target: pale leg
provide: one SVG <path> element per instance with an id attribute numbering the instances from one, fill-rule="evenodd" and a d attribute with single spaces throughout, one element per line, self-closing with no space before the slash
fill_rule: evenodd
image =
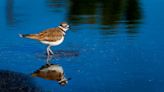
<path id="1" fill-rule="evenodd" d="M 50 46 L 48 46 L 47 49 L 47 55 L 50 56 L 50 54 L 49 50 Z"/>
<path id="2" fill-rule="evenodd" d="M 51 65 L 50 60 L 51 62 L 52 56 L 47 56 L 46 64 L 47 63 L 49 65 Z"/>
<path id="3" fill-rule="evenodd" d="M 54 54 L 52 50 L 49 48 L 49 51 L 52 56 Z"/>
<path id="4" fill-rule="evenodd" d="M 47 52 L 48 56 L 51 55 L 55 54 L 53 52 L 50 48 L 51 47 L 50 44 L 47 48 Z"/>

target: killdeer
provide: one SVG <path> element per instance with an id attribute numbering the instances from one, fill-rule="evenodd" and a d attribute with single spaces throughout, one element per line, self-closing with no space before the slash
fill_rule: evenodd
<path id="1" fill-rule="evenodd" d="M 60 66 L 56 64 L 47 64 L 43 65 L 40 69 L 37 70 L 33 73 L 32 74 L 33 77 L 39 77 L 49 80 L 54 80 L 58 82 L 59 84 L 63 86 L 67 84 L 69 82 L 67 81 L 71 79 L 69 77 L 68 79 L 64 76 L 64 72 L 62 66 Z"/>
<path id="2" fill-rule="evenodd" d="M 64 37 L 66 33 L 66 32 L 69 28 L 69 26 L 66 22 L 62 22 L 58 27 L 54 28 L 50 28 L 42 31 L 42 32 L 35 34 L 19 34 L 19 36 L 24 38 L 28 38 L 40 41 L 42 43 L 48 45 L 47 50 L 48 57 L 50 55 L 53 55 L 54 54 L 52 50 L 49 48 L 52 46 L 56 46 L 60 44 L 64 41 Z"/>

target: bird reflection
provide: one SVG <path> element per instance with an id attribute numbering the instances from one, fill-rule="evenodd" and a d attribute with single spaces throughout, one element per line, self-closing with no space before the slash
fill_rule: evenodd
<path id="1" fill-rule="evenodd" d="M 37 70 L 33 73 L 32 74 L 33 77 L 39 77 L 44 79 L 57 81 L 59 84 L 63 86 L 67 84 L 68 82 L 69 79 L 70 81 L 70 78 L 67 79 L 64 74 L 64 70 L 63 70 L 62 66 L 61 66 L 57 64 L 51 64 L 50 61 L 52 58 L 51 56 L 48 56 L 46 62 L 46 64 L 42 66 Z"/>

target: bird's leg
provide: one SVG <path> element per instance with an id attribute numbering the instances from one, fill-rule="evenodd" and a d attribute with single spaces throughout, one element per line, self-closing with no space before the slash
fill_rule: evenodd
<path id="1" fill-rule="evenodd" d="M 53 55 L 54 54 L 52 50 L 49 48 L 51 47 L 50 44 L 47 48 L 47 52 L 48 56 Z"/>
<path id="2" fill-rule="evenodd" d="M 49 48 L 49 51 L 51 55 L 54 55 L 53 51 Z"/>
<path id="3" fill-rule="evenodd" d="M 47 55 L 50 56 L 50 54 L 49 50 L 50 46 L 48 46 L 47 49 Z"/>
<path id="4" fill-rule="evenodd" d="M 46 64 L 47 63 L 49 65 L 51 65 L 50 60 L 53 58 L 51 56 L 47 56 Z"/>

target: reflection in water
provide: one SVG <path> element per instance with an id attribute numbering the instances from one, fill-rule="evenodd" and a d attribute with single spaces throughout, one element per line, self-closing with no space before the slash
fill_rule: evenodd
<path id="1" fill-rule="evenodd" d="M 71 5 L 69 13 L 70 13 L 69 18 L 70 22 L 75 25 L 82 24 L 100 24 L 102 30 L 106 30 L 118 28 L 119 24 L 126 24 L 127 32 L 129 34 L 138 32 L 132 32 L 136 30 L 132 30 L 136 28 L 137 28 L 140 23 L 140 21 L 142 18 L 140 3 L 139 4 L 140 0 L 104 0 L 100 1 L 96 0 L 70 0 L 72 4 Z M 115 31 L 114 29 L 113 32 L 107 32 L 102 31 L 104 35 L 107 34 L 116 33 L 118 32 L 114 32 Z"/>
<path id="2" fill-rule="evenodd" d="M 69 51 L 61 50 L 57 50 L 59 51 L 54 51 L 54 54 L 52 55 L 52 59 L 54 59 L 66 57 L 74 57 L 79 56 L 79 51 L 75 51 L 71 50 L 73 51 L 69 50 L 71 51 L 67 50 Z M 46 53 L 45 55 L 38 53 L 37 56 L 39 58 L 47 58 L 47 57 Z"/>
<path id="3" fill-rule="evenodd" d="M 40 58 L 45 58 L 46 56 L 46 64 L 40 67 L 39 69 L 32 73 L 33 78 L 34 77 L 38 77 L 43 78 L 49 80 L 54 80 L 58 82 L 59 84 L 63 86 L 67 84 L 69 82 L 67 81 L 71 79 L 69 78 L 67 79 L 64 74 L 64 70 L 63 70 L 62 66 L 61 66 L 57 64 L 52 64 L 49 62 L 53 59 L 65 57 L 71 57 L 78 56 L 79 54 L 79 52 L 77 51 L 68 51 L 58 50 L 60 51 L 55 51 L 53 55 L 49 56 L 45 55 L 42 55 L 38 54 L 39 59 Z"/>
<path id="4" fill-rule="evenodd" d="M 89 24 L 94 24 L 96 21 L 96 5 L 97 1 L 95 0 L 70 0 L 71 4 L 70 9 L 69 13 L 70 11 L 69 19 L 71 23 L 76 24 L 86 23 Z"/>
<path id="5" fill-rule="evenodd" d="M 26 75 L 20 73 L 7 70 L 0 70 L 0 80 L 1 78 L 0 85 L 0 91 L 3 92 L 43 92 L 42 89 L 41 89 L 37 86 L 36 86 L 32 80 L 32 78 Z"/>
<path id="6" fill-rule="evenodd" d="M 71 79 L 69 78 L 67 79 L 64 75 L 64 71 L 62 67 L 63 66 L 61 66 L 57 64 L 50 64 L 50 61 L 52 57 L 50 56 L 48 56 L 47 59 L 47 64 L 46 64 L 42 66 L 32 74 L 33 77 L 37 76 L 35 77 L 39 77 L 49 80 L 54 80 L 58 82 L 59 84 L 63 86 L 67 84 L 69 82 L 67 81 Z"/>
<path id="7" fill-rule="evenodd" d="M 63 0 L 48 0 L 48 4 L 50 8 L 51 7 L 54 8 L 52 7 L 58 8 L 62 8 L 63 6 Z"/>
<path id="8" fill-rule="evenodd" d="M 48 6 L 49 7 L 51 8 L 51 11 L 56 12 L 61 12 L 63 10 L 61 9 L 65 7 L 64 4 L 64 0 L 47 0 Z"/>
<path id="9" fill-rule="evenodd" d="M 46 56 L 46 64 L 42 66 L 37 70 L 33 73 L 32 74 L 33 77 L 39 77 L 49 80 L 54 80 L 58 82 L 59 84 L 63 86 L 67 84 L 69 82 L 67 81 L 71 79 L 69 78 L 67 79 L 64 74 L 64 70 L 63 70 L 62 66 L 61 66 L 57 64 L 52 64 L 49 62 L 53 59 L 65 57 L 71 57 L 78 56 L 79 54 L 79 52 L 77 51 L 68 51 L 58 50 L 60 51 L 56 51 L 55 50 L 54 55 L 49 56 L 45 55 L 40 55 L 39 53 L 38 57 L 41 58 L 45 58 Z"/>
<path id="10" fill-rule="evenodd" d="M 14 1 L 12 0 L 7 0 L 6 3 L 6 12 L 7 24 L 9 25 L 13 25 L 15 21 L 14 16 L 14 12 L 13 7 L 14 9 L 13 5 Z"/>
<path id="11" fill-rule="evenodd" d="M 126 11 L 125 15 L 126 15 L 125 19 L 126 17 L 127 22 L 125 22 L 127 25 L 127 30 L 128 28 L 127 32 L 129 35 L 133 35 L 139 32 L 137 32 L 138 25 L 139 27 L 140 21 L 138 21 L 142 19 L 141 15 L 142 17 L 141 12 L 141 11 L 138 0 L 129 0 L 126 2 L 128 2 Z"/>

